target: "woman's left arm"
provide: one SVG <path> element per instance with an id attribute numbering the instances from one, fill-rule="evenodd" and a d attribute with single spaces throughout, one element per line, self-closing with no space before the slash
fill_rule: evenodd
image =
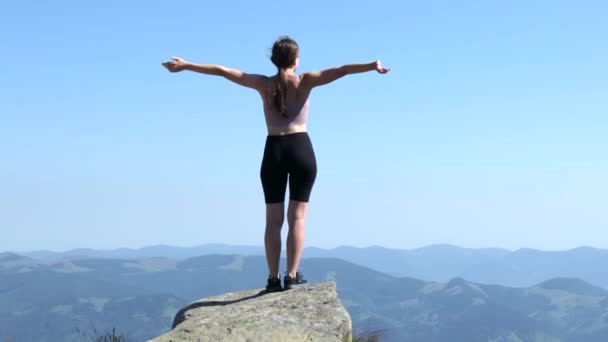
<path id="1" fill-rule="evenodd" d="M 236 69 L 214 64 L 197 64 L 189 62 L 177 57 L 173 57 L 173 62 L 165 62 L 161 64 L 171 72 L 178 72 L 183 70 L 187 70 L 209 75 L 221 76 L 233 82 L 242 86 L 259 90 L 264 86 L 267 81 L 268 77 L 263 75 L 253 74 L 249 74 Z"/>

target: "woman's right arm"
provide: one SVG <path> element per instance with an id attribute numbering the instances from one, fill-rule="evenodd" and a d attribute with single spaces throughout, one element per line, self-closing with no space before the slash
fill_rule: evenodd
<path id="1" fill-rule="evenodd" d="M 242 86 L 259 90 L 263 88 L 267 80 L 266 76 L 254 74 L 249 74 L 236 69 L 214 64 L 199 64 L 191 63 L 177 57 L 173 57 L 173 62 L 165 62 L 161 64 L 171 72 L 178 72 L 183 70 L 187 70 L 209 75 L 221 76 L 233 82 Z"/>
<path id="2" fill-rule="evenodd" d="M 382 66 L 381 62 L 378 60 L 374 62 L 363 64 L 350 64 L 339 67 L 331 68 L 321 71 L 309 72 L 302 74 L 301 78 L 304 86 L 310 88 L 312 88 L 330 83 L 346 75 L 371 71 L 375 69 L 378 73 L 385 74 L 391 70 Z"/>

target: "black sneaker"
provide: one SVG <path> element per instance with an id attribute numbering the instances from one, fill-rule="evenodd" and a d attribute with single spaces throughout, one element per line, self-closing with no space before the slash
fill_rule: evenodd
<path id="1" fill-rule="evenodd" d="M 271 277 L 273 278 L 268 278 L 267 283 L 266 289 L 266 293 L 270 293 L 283 291 L 280 278 L 276 277 Z"/>
<path id="2" fill-rule="evenodd" d="M 302 274 L 300 272 L 296 272 L 296 276 L 297 277 L 293 278 L 287 274 L 284 277 L 284 289 L 287 290 L 293 289 L 294 287 L 308 283 L 306 282 L 308 281 L 304 279 Z"/>

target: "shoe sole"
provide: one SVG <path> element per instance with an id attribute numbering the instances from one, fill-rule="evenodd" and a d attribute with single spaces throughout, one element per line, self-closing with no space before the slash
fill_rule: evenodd
<path id="1" fill-rule="evenodd" d="M 284 290 L 290 290 L 297 287 L 304 285 L 308 284 L 307 283 L 304 283 L 300 284 L 294 284 L 286 285 L 284 286 Z"/>
<path id="2" fill-rule="evenodd" d="M 266 288 L 266 293 L 282 292 L 284 289 L 281 287 L 275 287 L 271 288 Z"/>

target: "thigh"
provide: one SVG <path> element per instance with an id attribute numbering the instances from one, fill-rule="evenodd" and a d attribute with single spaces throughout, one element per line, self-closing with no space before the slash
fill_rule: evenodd
<path id="1" fill-rule="evenodd" d="M 315 156 L 313 147 L 308 135 L 301 135 L 294 141 L 291 147 L 289 163 L 289 175 L 290 199 L 295 201 L 304 202 L 308 202 L 316 178 L 317 170 L 316 158 Z"/>
<path id="2" fill-rule="evenodd" d="M 267 203 L 283 203 L 284 201 L 288 177 L 288 172 L 285 167 L 282 154 L 281 147 L 277 144 L 267 141 L 260 170 L 260 177 L 262 185 L 266 204 Z"/>

